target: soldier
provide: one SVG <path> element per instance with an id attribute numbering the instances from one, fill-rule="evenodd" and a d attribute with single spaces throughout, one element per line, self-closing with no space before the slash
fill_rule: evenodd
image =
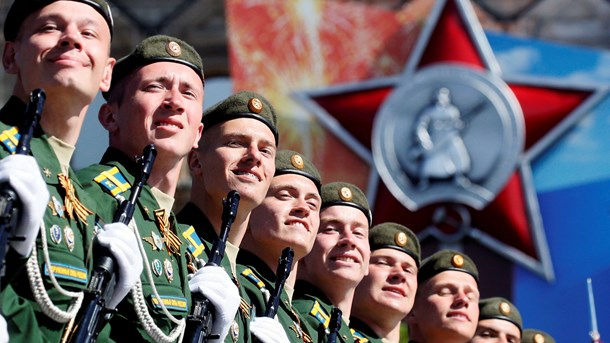
<path id="1" fill-rule="evenodd" d="M 369 232 L 369 243 L 371 251 L 368 274 L 357 286 L 354 297 L 357 301 L 353 302 L 350 320 L 350 327 L 356 340 L 375 342 L 393 342 L 398 343 L 400 339 L 400 325 L 403 318 L 410 312 L 414 302 L 417 289 L 417 274 L 420 263 L 420 246 L 417 237 L 411 230 L 404 226 L 396 223 L 387 222 L 374 226 Z"/>
<path id="2" fill-rule="evenodd" d="M 256 322 L 265 314 L 270 295 L 274 292 L 277 275 L 278 260 L 284 248 L 291 247 L 295 253 L 289 279 L 286 283 L 280 297 L 279 307 L 277 311 L 277 318 L 287 332 L 291 341 L 311 342 L 309 335 L 304 332 L 300 318 L 291 305 L 297 261 L 307 255 L 312 249 L 319 225 L 319 214 L 321 203 L 320 190 L 321 184 L 319 172 L 311 162 L 299 153 L 289 150 L 277 151 L 275 162 L 276 170 L 266 197 L 261 205 L 253 210 L 237 261 L 240 284 L 244 286 L 252 305 L 256 311 Z"/>
<path id="3" fill-rule="evenodd" d="M 546 332 L 536 329 L 524 329 L 522 336 L 521 343 L 555 343 L 554 339 L 551 335 Z"/>
<path id="4" fill-rule="evenodd" d="M 490 298 L 479 300 L 479 320 L 475 335 L 470 342 L 474 343 L 491 342 L 517 343 L 521 341 L 522 323 L 522 319 L 518 310 L 512 303 L 505 299 L 500 297 L 494 297 Z"/>
<path id="5" fill-rule="evenodd" d="M 0 111 L 0 134 L 2 146 L 0 150 L 0 181 L 9 181 L 23 204 L 21 219 L 13 231 L 14 235 L 23 239 L 10 242 L 11 248 L 6 257 L 7 270 L 2 282 L 2 312 L 6 319 L 11 342 L 59 341 L 66 325 L 78 313 L 91 272 L 90 250 L 94 232 L 94 219 L 95 203 L 86 195 L 69 164 L 88 108 L 99 91 L 108 89 L 115 60 L 109 56 L 113 28 L 109 5 L 103 0 L 48 1 L 16 1 L 11 5 L 4 24 L 5 45 L 3 52 L 3 65 L 6 72 L 16 76 L 12 96 Z M 110 226 L 98 237 L 112 250 L 119 265 L 119 284 L 111 300 L 119 301 L 136 281 L 129 275 L 131 270 L 141 269 L 142 261 L 128 254 L 137 244 L 134 234 L 114 235 L 117 226 Z M 25 102 L 30 92 L 38 88 L 44 89 L 46 97 L 42 118 L 31 142 L 31 156 L 16 155 L 6 157 L 15 151 L 15 145 L 24 129 Z"/>
<path id="6" fill-rule="evenodd" d="M 205 251 L 209 252 L 214 241 L 218 238 L 222 222 L 223 200 L 230 191 L 237 191 L 240 195 L 239 207 L 228 237 L 225 256 L 222 265 L 237 284 L 236 259 L 239 247 L 246 232 L 251 211 L 263 201 L 266 195 L 275 171 L 275 160 L 278 138 L 276 115 L 271 104 L 262 95 L 249 91 L 242 91 L 232 95 L 205 111 L 203 117 L 204 128 L 198 148 L 191 151 L 188 158 L 188 162 L 192 178 L 190 200 L 178 214 L 178 221 L 194 226 L 195 231 L 191 234 L 200 236 L 205 247 Z M 250 340 L 249 322 L 251 309 L 243 288 L 240 287 L 241 305 L 236 320 L 232 325 L 229 336 L 233 342 Z M 278 322 L 274 329 L 281 334 L 286 335 Z M 259 333 L 258 338 L 264 341 L 269 337 L 263 337 L 264 333 Z"/>
<path id="7" fill-rule="evenodd" d="M 411 342 L 426 343 L 464 343 L 470 341 L 475 332 L 479 315 L 479 309 L 478 270 L 471 258 L 460 252 L 449 250 L 441 250 L 430 256 L 423 261 L 418 273 L 418 288 L 413 308 L 407 317 L 409 328 L 409 337 Z"/>
<path id="8" fill-rule="evenodd" d="M 201 122 L 204 96 L 204 78 L 201 58 L 192 46 L 177 38 L 161 35 L 156 35 L 145 39 L 137 45 L 133 52 L 118 61 L 114 69 L 110 90 L 103 94 L 108 101 L 100 109 L 98 116 L 101 124 L 109 133 L 109 147 L 99 163 L 83 169 L 78 174 L 88 192 L 98 201 L 100 222 L 114 217 L 120 203 L 130 197 L 130 190 L 139 171 L 134 156 L 140 156 L 145 146 L 152 143 L 158 152 L 147 183 L 142 189 L 132 223 L 140 244 L 131 254 L 143 256 L 146 265 L 145 273 L 137 274 L 139 281 L 126 299 L 117 306 L 117 310 L 110 322 L 110 339 L 118 341 L 176 342 L 183 333 L 186 317 L 190 309 L 190 297 L 186 256 L 187 242 L 182 235 L 188 228 L 178 224 L 172 211 L 175 191 L 181 168 L 189 152 L 197 146 L 203 127 Z M 234 318 L 239 302 L 236 288 L 222 268 L 207 269 L 207 280 L 198 279 L 198 285 L 190 285 L 206 295 L 213 303 L 218 313 L 213 332 L 222 336 L 227 334 L 230 321 L 221 322 L 224 317 Z M 224 289 L 224 298 L 208 292 L 200 285 L 208 281 L 209 288 Z"/>
<path id="9" fill-rule="evenodd" d="M 340 342 L 352 342 L 353 338 L 348 325 L 355 288 L 368 272 L 370 253 L 368 238 L 372 217 L 367 200 L 363 192 L 353 184 L 342 182 L 333 182 L 323 186 L 321 191 L 322 203 L 320 214 L 320 227 L 312 251 L 300 261 L 298 271 L 293 304 L 296 309 L 315 331 L 310 333 L 314 342 L 326 342 L 332 306 L 337 307 L 342 313 L 342 320 L 337 337 Z"/>

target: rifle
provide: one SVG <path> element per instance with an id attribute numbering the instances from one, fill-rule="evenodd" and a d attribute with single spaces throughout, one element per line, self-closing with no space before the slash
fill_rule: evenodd
<path id="1" fill-rule="evenodd" d="M 99 253 L 85 297 L 84 304 L 79 311 L 76 318 L 80 318 L 74 332 L 70 337 L 69 342 L 75 342 L 79 343 L 88 342 L 95 342 L 100 331 L 104 325 L 110 318 L 112 312 L 106 309 L 106 302 L 112 296 L 116 284 L 115 263 L 111 253 L 105 249 L 100 248 Z M 137 161 L 140 166 L 133 186 L 131 190 L 130 198 L 121 202 L 112 222 L 119 222 L 128 225 L 132 218 L 136 207 L 139 196 L 150 175 L 156 156 L 157 151 L 154 145 L 151 144 L 145 147 L 143 154 Z"/>
<path id="2" fill-rule="evenodd" d="M 12 188 L 9 183 L 5 183 L 0 186 L 0 277 L 4 276 L 5 272 L 5 268 L 4 264 L 6 253 L 8 250 L 8 243 L 11 230 L 16 227 L 19 217 L 19 212 L 21 205 L 17 195 Z M 20 135 L 15 154 L 20 155 L 28 155 L 30 152 L 30 143 L 40 119 L 46 98 L 46 93 L 41 89 L 35 89 L 30 94 L 28 103 L 25 112 L 25 123 L 24 132 Z M 24 240 L 24 237 L 13 237 L 9 240 Z"/>
<path id="3" fill-rule="evenodd" d="M 276 280 L 273 294 L 271 296 L 268 301 L 264 316 L 270 318 L 274 318 L 278 310 L 282 291 L 284 287 L 286 280 L 290 273 L 294 255 L 293 249 L 286 247 L 282 252 L 277 269 L 276 274 Z"/>
<path id="4" fill-rule="evenodd" d="M 210 339 L 215 339 L 220 337 L 209 332 L 212 328 L 214 312 L 213 304 L 209 300 L 199 293 L 192 293 L 193 307 L 192 313 L 187 318 L 187 323 L 184 342 L 198 342 L 196 343 L 206 342 Z M 222 222 L 219 236 L 214 242 L 209 257 L 209 259 L 205 266 L 219 266 L 224 256 L 229 231 L 236 216 L 240 198 L 239 192 L 232 190 L 227 195 L 223 202 Z"/>
<path id="5" fill-rule="evenodd" d="M 592 282 L 591 278 L 587 278 L 588 297 L 591 321 L 591 330 L 589 334 L 591 338 L 591 343 L 601 343 L 601 337 L 598 329 L 596 313 L 594 298 L 592 286 Z"/>
<path id="6" fill-rule="evenodd" d="M 339 329 L 341 328 L 342 322 L 342 312 L 339 308 L 335 307 L 333 307 L 331 311 L 331 316 L 329 326 L 329 331 L 327 343 L 335 343 L 338 335 Z"/>

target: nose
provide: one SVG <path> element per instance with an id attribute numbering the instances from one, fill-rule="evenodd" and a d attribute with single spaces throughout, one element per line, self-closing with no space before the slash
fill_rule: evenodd
<path id="1" fill-rule="evenodd" d="M 454 302 L 454 307 L 457 308 L 468 307 L 470 303 L 470 300 L 466 294 L 463 290 L 459 290 L 455 295 Z"/>
<path id="2" fill-rule="evenodd" d="M 339 246 L 347 246 L 354 247 L 356 246 L 354 236 L 352 232 L 349 228 L 348 228 L 341 231 L 341 235 L 340 239 L 338 243 Z"/>
<path id="3" fill-rule="evenodd" d="M 296 200 L 295 207 L 294 205 L 293 211 L 294 213 L 299 214 L 303 217 L 307 217 L 311 211 L 307 203 L 306 199 L 305 199 L 301 197 L 297 197 Z"/>
<path id="4" fill-rule="evenodd" d="M 59 42 L 59 45 L 64 48 L 73 48 L 78 50 L 82 49 L 81 37 L 80 33 L 77 28 L 73 25 L 67 26 L 62 35 Z"/>
<path id="5" fill-rule="evenodd" d="M 260 165 L 262 160 L 262 156 L 261 152 L 256 144 L 253 143 L 248 146 L 245 154 L 244 159 L 245 160 L 254 165 Z"/>
<path id="6" fill-rule="evenodd" d="M 396 283 L 401 283 L 406 281 L 406 277 L 404 269 L 400 266 L 396 265 L 391 269 L 389 277 L 391 281 L 392 281 Z"/>
<path id="7" fill-rule="evenodd" d="M 183 113 L 185 110 L 182 103 L 182 95 L 179 89 L 173 87 L 166 92 L 166 96 L 164 101 L 163 106 L 166 110 L 169 110 L 174 112 Z"/>

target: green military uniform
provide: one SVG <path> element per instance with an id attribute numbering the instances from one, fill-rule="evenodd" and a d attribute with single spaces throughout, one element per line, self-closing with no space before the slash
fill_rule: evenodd
<path id="1" fill-rule="evenodd" d="M 417 267 L 419 267 L 421 260 L 421 250 L 418 238 L 410 229 L 400 224 L 389 222 L 385 222 L 372 227 L 369 232 L 369 244 L 371 252 L 381 249 L 393 249 L 404 253 L 410 256 L 414 260 Z M 353 310 L 350 320 L 350 325 L 354 338 L 358 342 L 383 342 L 383 339 L 376 334 L 367 324 L 357 318 L 357 314 Z"/>
<path id="2" fill-rule="evenodd" d="M 276 141 L 276 146 L 278 141 L 277 120 L 273 107 L 267 100 L 259 94 L 249 91 L 241 91 L 214 105 L 204 112 L 202 120 L 204 125 L 203 134 L 212 127 L 230 120 L 242 118 L 248 118 L 258 120 L 266 125 L 272 132 Z M 249 342 L 251 338 L 248 324 L 251 319 L 249 300 L 242 285 L 238 281 L 235 274 L 236 262 L 225 258 L 221 265 L 238 286 L 241 299 L 240 309 L 226 339 L 227 342 Z M 209 252 L 213 243 L 218 237 L 214 228 L 203 212 L 193 203 L 187 203 L 183 209 L 178 213 L 178 220 L 182 223 L 189 224 L 193 226 Z"/>
<path id="3" fill-rule="evenodd" d="M 367 324 L 352 316 L 350 318 L 350 329 L 355 343 L 366 343 L 364 342 L 380 343 L 384 342 L 383 339 L 378 336 Z"/>
<path id="4" fill-rule="evenodd" d="M 552 336 L 546 332 L 541 330 L 533 329 L 524 329 L 522 335 L 521 343 L 554 343 L 556 342 Z"/>
<path id="5" fill-rule="evenodd" d="M 266 310 L 269 299 L 275 288 L 276 277 L 275 272 L 268 267 L 265 262 L 260 259 L 255 255 L 245 250 L 241 250 L 238 256 L 237 263 L 238 280 L 244 288 L 256 317 L 263 317 Z M 277 315 L 278 320 L 286 331 L 287 335 L 291 342 L 312 342 L 308 330 L 301 321 L 300 317 L 292 306 L 290 297 L 284 288 L 280 295 L 280 300 Z"/>
<path id="6" fill-rule="evenodd" d="M 240 309 L 237 314 L 235 322 L 233 323 L 225 340 L 227 342 L 250 342 L 250 337 L 249 326 L 246 324 L 250 321 L 251 309 L 250 302 L 243 287 L 238 281 L 236 276 L 233 271 L 237 262 L 233 261 L 226 255 L 222 260 L 220 265 L 226 271 L 237 286 L 241 297 Z M 192 226 L 197 237 L 199 237 L 206 253 L 197 258 L 207 261 L 214 241 L 219 238 L 206 215 L 194 204 L 189 201 L 185 206 L 177 215 L 178 222 Z M 197 267 L 191 266 L 191 272 L 195 272 Z"/>
<path id="7" fill-rule="evenodd" d="M 266 263 L 254 254 L 242 249 L 237 258 L 239 281 L 244 287 L 257 317 L 264 316 L 270 296 L 274 292 L 277 276 L 275 270 L 270 269 Z M 297 152 L 289 150 L 281 150 L 276 153 L 275 164 L 275 176 L 289 174 L 296 174 L 310 179 L 316 186 L 319 193 L 321 185 L 321 178 L 318 170 L 309 160 Z M 280 301 L 276 316 L 278 320 L 282 325 L 291 341 L 296 342 L 312 342 L 309 332 L 313 331 L 313 327 L 308 327 L 297 312 L 293 309 L 290 297 L 285 287 L 280 294 Z"/>
<path id="8" fill-rule="evenodd" d="M 74 304 L 76 294 L 69 296 L 64 295 L 52 284 L 51 274 L 65 291 L 81 293 L 87 286 L 91 271 L 90 250 L 94 232 L 94 217 L 90 211 L 95 211 L 95 203 L 89 198 L 76 178 L 73 170 L 66 165 L 67 177 L 55 152 L 49 141 L 49 137 L 38 128 L 31 142 L 31 153 L 36 159 L 50 194 L 49 206 L 43 217 L 43 225 L 34 250 L 29 260 L 20 256 L 10 248 L 6 258 L 6 275 L 2 281 L 2 286 L 6 285 L 2 292 L 2 313 L 7 321 L 11 341 L 22 341 L 31 342 L 47 340 L 58 341 L 62 335 L 66 324 L 76 313 L 78 305 L 68 312 L 69 307 Z M 17 127 L 22 124 L 25 105 L 19 98 L 11 97 L 7 103 L 0 111 L 0 140 L 2 144 L 0 155 L 3 158 L 14 152 L 19 135 Z M 69 213 L 66 209 L 67 202 L 84 210 L 80 219 L 75 212 Z M 35 295 L 32 291 L 32 286 L 39 290 Z"/>
<path id="9" fill-rule="evenodd" d="M 141 192 L 133 218 L 137 227 L 137 231 L 146 255 L 144 270 L 140 278 L 141 286 L 136 285 L 137 292 L 132 291 L 119 305 L 116 313 L 110 321 L 110 338 L 117 341 L 154 341 L 150 334 L 156 325 L 165 335 L 169 335 L 176 326 L 163 312 L 161 302 L 175 318 L 185 318 L 190 308 L 190 294 L 187 277 L 186 250 L 189 244 L 182 234 L 188 230 L 187 226 L 178 225 L 173 214 L 169 209 L 161 206 L 150 186 L 145 185 Z M 129 199 L 138 166 L 134 161 L 116 149 L 109 148 L 99 164 L 92 165 L 78 172 L 79 177 L 85 186 L 85 190 L 95 199 L 98 205 L 99 226 L 112 222 L 118 207 L 122 199 Z M 148 330 L 142 323 L 150 323 Z M 159 299 L 154 293 L 153 286 L 158 293 Z"/>
<path id="10" fill-rule="evenodd" d="M 307 328 L 311 328 L 309 332 L 313 343 L 325 343 L 328 338 L 330 319 L 333 305 L 329 299 L 324 295 L 322 291 L 315 286 L 303 280 L 296 280 L 293 302 L 293 306 L 303 319 Z M 342 323 L 337 335 L 337 342 L 353 342 L 354 338 L 346 321 L 342 318 Z"/>
<path id="11" fill-rule="evenodd" d="M 79 308 L 77 300 L 87 286 L 91 272 L 90 251 L 94 230 L 94 203 L 84 192 L 69 164 L 72 151 L 54 150 L 63 144 L 44 133 L 39 126 L 31 142 L 31 153 L 36 159 L 50 194 L 49 206 L 44 215 L 40 235 L 37 239 L 31 258 L 23 258 L 10 248 L 7 253 L 5 263 L 7 269 L 2 282 L 3 289 L 1 294 L 2 314 L 6 320 L 11 342 L 59 341 L 68 322 L 75 316 Z M 25 106 L 24 102 L 13 95 L 0 111 L 0 157 L 4 158 L 13 152 L 18 141 L 19 133 L 23 131 Z M 15 41 L 22 24 L 29 15 L 55 1 L 13 1 L 4 23 L 4 41 Z M 113 30 L 112 16 L 108 4 L 102 0 L 73 0 L 87 4 L 100 13 L 108 25 L 111 35 Z M 53 285 L 54 278 L 61 290 Z"/>

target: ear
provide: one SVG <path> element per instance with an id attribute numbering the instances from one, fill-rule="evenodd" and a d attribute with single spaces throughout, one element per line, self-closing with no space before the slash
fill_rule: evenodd
<path id="1" fill-rule="evenodd" d="M 116 116 L 117 110 L 112 108 L 114 107 L 108 104 L 109 103 L 104 103 L 100 108 L 98 114 L 98 119 L 102 126 L 110 133 L 116 132 L 119 128 Z"/>
<path id="2" fill-rule="evenodd" d="M 189 153 L 187 157 L 188 166 L 192 176 L 202 175 L 203 171 L 203 167 L 198 155 L 199 153 L 196 149 L 192 149 Z"/>
<path id="3" fill-rule="evenodd" d="M 5 42 L 2 59 L 3 59 L 3 66 L 5 71 L 9 74 L 18 74 L 18 68 L 15 62 L 16 60 L 15 55 L 15 51 L 14 47 L 16 42 Z"/>
<path id="4" fill-rule="evenodd" d="M 199 146 L 199 142 L 201 138 L 202 132 L 204 126 L 203 123 L 200 122 L 197 131 L 198 131 L 197 136 L 194 143 L 192 147 L 192 149 L 197 149 Z"/>
<path id="5" fill-rule="evenodd" d="M 100 91 L 105 92 L 109 90 L 111 83 L 112 73 L 114 66 L 116 63 L 116 59 L 111 57 L 109 57 L 106 65 L 104 69 L 104 73 L 100 85 Z"/>

